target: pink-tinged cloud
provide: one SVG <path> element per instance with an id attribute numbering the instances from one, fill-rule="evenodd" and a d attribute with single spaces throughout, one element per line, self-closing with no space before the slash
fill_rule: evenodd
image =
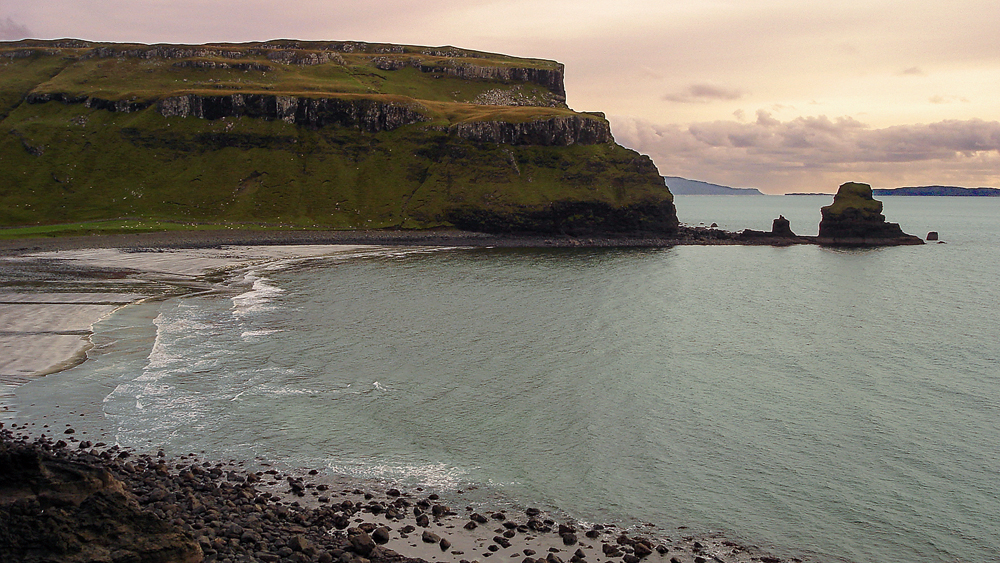
<path id="1" fill-rule="evenodd" d="M 855 178 L 885 187 L 943 183 L 955 178 L 981 185 L 1000 186 L 1000 121 L 951 120 L 928 124 L 904 125 L 875 129 L 851 117 L 801 117 L 781 122 L 764 111 L 759 111 L 756 122 L 718 121 L 679 125 L 658 125 L 644 120 L 612 117 L 613 129 L 618 142 L 651 156 L 663 175 L 674 175 L 732 185 L 757 187 L 772 194 L 790 191 L 832 191 L 840 182 Z"/>
<path id="2" fill-rule="evenodd" d="M 706 103 L 714 101 L 728 101 L 740 99 L 744 94 L 740 90 L 707 84 L 693 84 L 679 92 L 668 94 L 663 96 L 663 100 L 680 103 Z"/>
<path id="3" fill-rule="evenodd" d="M 32 36 L 31 32 L 26 26 L 16 23 L 11 17 L 7 17 L 0 21 L 0 40 L 18 40 L 28 38 Z"/>

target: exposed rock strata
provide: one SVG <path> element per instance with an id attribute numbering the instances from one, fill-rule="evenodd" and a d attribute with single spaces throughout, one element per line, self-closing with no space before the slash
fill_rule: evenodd
<path id="1" fill-rule="evenodd" d="M 193 117 L 210 120 L 228 117 L 245 117 L 273 120 L 314 128 L 336 125 L 356 128 L 369 133 L 388 131 L 407 125 L 429 121 L 417 105 L 366 98 L 314 98 L 261 94 L 236 94 L 213 96 L 187 94 L 163 99 L 156 103 L 157 111 L 165 117 Z M 614 142 L 609 123 L 605 120 L 572 115 L 522 122 L 490 121 L 469 121 L 453 125 L 448 131 L 460 138 L 478 142 L 517 145 L 559 146 L 600 144 Z M 137 112 L 149 107 L 153 103 L 133 100 L 110 101 L 98 98 L 56 93 L 38 94 L 32 93 L 25 99 L 29 104 L 37 104 L 55 101 L 70 104 L 82 104 L 89 108 L 126 113 Z"/>
<path id="2" fill-rule="evenodd" d="M 85 96 L 78 96 L 62 93 L 31 93 L 26 96 L 25 101 L 30 104 L 37 104 L 57 101 L 68 104 L 81 104 L 90 108 L 122 113 L 131 113 L 143 110 L 151 106 L 151 102 L 132 100 L 110 100 Z"/>
<path id="3" fill-rule="evenodd" d="M 886 222 L 882 209 L 882 202 L 874 199 L 871 186 L 867 184 L 849 182 L 840 186 L 832 204 L 821 208 L 822 219 L 819 226 L 819 235 L 817 239 L 818 244 L 853 246 L 895 245 L 908 244 L 923 244 L 921 239 L 903 232 L 898 224 Z"/>
<path id="4" fill-rule="evenodd" d="M 523 122 L 489 121 L 476 121 L 459 123 L 451 127 L 450 131 L 464 139 L 481 142 L 515 145 L 567 146 L 575 144 L 588 145 L 614 142 L 608 121 L 575 116 L 568 116 Z"/>
<path id="5" fill-rule="evenodd" d="M 556 69 L 549 69 L 486 65 L 478 65 L 462 61 L 448 60 L 432 63 L 413 57 L 383 57 L 374 57 L 371 62 L 376 68 L 386 71 L 395 71 L 410 67 L 416 68 L 425 73 L 440 73 L 470 80 L 482 80 L 506 82 L 525 82 L 543 86 L 552 92 L 554 98 L 542 105 L 564 104 L 566 97 L 564 82 L 564 66 L 560 64 Z"/>
<path id="6" fill-rule="evenodd" d="M 274 69 L 266 64 L 254 62 L 231 62 L 219 61 L 208 59 L 187 59 L 175 62 L 172 66 L 179 68 L 189 68 L 210 69 L 214 70 L 218 69 L 222 70 L 229 69 L 247 71 L 268 72 Z"/>
<path id="7" fill-rule="evenodd" d="M 407 104 L 364 98 L 353 99 L 341 98 L 303 98 L 291 96 L 253 94 L 238 94 L 215 96 L 204 96 L 189 94 L 163 99 L 157 105 L 158 112 L 165 117 L 195 117 L 211 120 L 227 117 L 244 116 L 254 118 L 277 120 L 308 127 L 321 127 L 332 125 L 355 127 L 370 133 L 391 130 L 402 126 L 428 120 L 426 116 Z"/>

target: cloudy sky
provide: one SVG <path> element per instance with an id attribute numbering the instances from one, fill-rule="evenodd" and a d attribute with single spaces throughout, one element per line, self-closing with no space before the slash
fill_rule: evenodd
<path id="1" fill-rule="evenodd" d="M 995 0 L 619 0 L 285 0 L 0 0 L 0 39 L 71 37 L 97 41 L 180 42 L 248 41 L 287 38 L 310 40 L 355 40 L 426 45 L 449 45 L 521 56 L 554 59 L 565 63 L 568 102 L 573 109 L 606 112 L 618 142 L 652 156 L 662 173 L 775 193 L 794 191 L 833 192 L 844 181 L 863 181 L 878 187 L 939 184 L 1000 187 L 1000 11 Z"/>

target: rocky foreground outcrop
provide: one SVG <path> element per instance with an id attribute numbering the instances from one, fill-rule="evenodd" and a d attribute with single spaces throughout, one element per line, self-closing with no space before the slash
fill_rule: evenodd
<path id="1" fill-rule="evenodd" d="M 819 227 L 818 243 L 828 245 L 861 246 L 923 244 L 921 238 L 904 233 L 898 224 L 886 222 L 885 217 L 882 213 L 882 202 L 874 199 L 871 186 L 863 183 L 848 182 L 840 186 L 832 204 L 821 208 L 822 218 Z"/>
<path id="2" fill-rule="evenodd" d="M 197 542 L 168 520 L 157 518 L 153 513 L 141 510 L 136 498 L 106 469 L 47 452 L 45 447 L 64 448 L 65 442 L 33 444 L 11 441 L 7 435 L 0 442 L 0 560 L 7 562 L 58 561 L 67 563 L 90 562 L 196 563 L 202 561 L 203 553 Z"/>
<path id="3" fill-rule="evenodd" d="M 136 456 L 114 447 L 102 450 L 86 441 L 69 444 L 44 438 L 31 442 L 4 429 L 0 431 L 0 562 L 118 563 L 190 563 L 222 561 L 341 563 L 420 563 L 377 545 L 367 533 L 352 527 L 351 517 L 363 507 L 343 503 L 312 511 L 285 504 L 255 486 L 261 479 L 260 475 L 222 471 L 220 463 L 169 463 L 161 457 Z M 292 482 L 292 490 L 302 490 L 301 482 Z"/>

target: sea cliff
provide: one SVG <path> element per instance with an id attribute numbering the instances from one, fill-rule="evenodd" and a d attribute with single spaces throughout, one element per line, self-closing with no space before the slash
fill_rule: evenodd
<path id="1" fill-rule="evenodd" d="M 924 243 L 920 238 L 904 233 L 898 223 L 888 223 L 882 213 L 883 203 L 874 199 L 871 186 L 863 183 L 849 182 L 840 186 L 832 204 L 821 208 L 821 219 L 817 240 L 820 244 L 844 246 L 863 246 L 917 244 Z"/>
<path id="2" fill-rule="evenodd" d="M 0 225 L 11 226 L 121 219 L 170 221 L 182 225 L 207 223 L 267 227 L 345 229 L 464 227 L 474 229 L 498 223 L 545 232 L 561 231 L 671 234 L 678 228 L 672 197 L 649 158 L 615 144 L 608 121 L 600 113 L 576 112 L 566 106 L 563 64 L 459 49 L 350 42 L 276 41 L 244 44 L 148 45 L 34 40 L 0 44 L 0 213 Z M 587 210 L 564 216 L 560 209 Z"/>

